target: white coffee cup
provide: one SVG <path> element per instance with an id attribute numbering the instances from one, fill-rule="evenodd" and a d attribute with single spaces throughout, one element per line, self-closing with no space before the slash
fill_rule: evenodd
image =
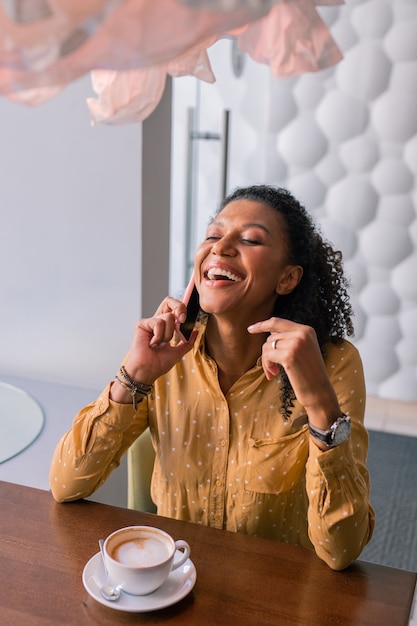
<path id="1" fill-rule="evenodd" d="M 115 531 L 106 538 L 104 545 L 104 552 L 107 570 L 114 584 L 119 586 L 125 592 L 134 595 L 145 595 L 151 593 L 160 587 L 166 580 L 171 572 L 183 565 L 189 557 L 190 547 L 186 541 L 182 540 L 175 541 L 169 534 L 162 530 L 151 526 L 130 526 Z"/>

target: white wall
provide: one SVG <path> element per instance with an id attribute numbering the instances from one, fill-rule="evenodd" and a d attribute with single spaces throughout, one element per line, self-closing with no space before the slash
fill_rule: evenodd
<path id="1" fill-rule="evenodd" d="M 125 127 L 91 126 L 85 98 L 92 95 L 89 78 L 84 78 L 69 87 L 55 99 L 37 108 L 31 109 L 0 99 L 0 360 L 0 373 L 84 387 L 101 389 L 113 375 L 129 346 L 134 323 L 140 311 L 141 171 L 141 125 L 130 125 Z"/>

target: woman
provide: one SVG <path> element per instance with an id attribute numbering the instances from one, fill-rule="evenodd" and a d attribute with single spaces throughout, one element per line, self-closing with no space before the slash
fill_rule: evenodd
<path id="1" fill-rule="evenodd" d="M 236 190 L 223 202 L 195 256 L 194 278 L 204 316 L 189 342 L 177 340 L 174 325 L 185 320 L 186 308 L 182 302 L 167 296 L 153 318 L 138 321 L 130 349 L 114 382 L 110 383 L 97 401 L 82 410 L 57 446 L 51 468 L 51 487 L 56 500 L 67 501 L 88 496 L 103 483 L 130 445 L 149 425 L 156 456 L 151 492 L 159 514 L 313 548 L 332 569 L 343 569 L 356 559 L 372 534 L 374 519 L 369 500 L 369 477 L 365 465 L 368 441 L 364 425 L 365 389 L 361 360 L 354 346 L 342 337 L 353 334 L 350 308 L 340 255 L 324 242 L 304 208 L 286 190 L 260 185 Z"/>

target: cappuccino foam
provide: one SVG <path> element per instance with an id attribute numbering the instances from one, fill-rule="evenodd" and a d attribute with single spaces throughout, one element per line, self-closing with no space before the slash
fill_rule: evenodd
<path id="1" fill-rule="evenodd" d="M 131 538 L 121 542 L 115 546 L 111 553 L 112 558 L 125 565 L 131 567 L 151 567 L 164 562 L 169 559 L 171 555 L 171 551 L 167 543 L 157 537 L 149 536 L 140 536 L 135 538 Z"/>

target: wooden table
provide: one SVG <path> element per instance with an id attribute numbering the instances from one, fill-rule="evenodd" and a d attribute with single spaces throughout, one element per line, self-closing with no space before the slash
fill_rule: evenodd
<path id="1" fill-rule="evenodd" d="M 157 516 L 87 501 L 65 504 L 56 503 L 49 492 L 0 481 L 0 624 L 15 626 L 74 624 L 168 624 L 200 626 L 224 625 L 229 626 L 353 625 L 400 626 L 408 624 L 416 580 L 414 573 L 359 561 L 343 572 L 334 572 L 318 559 L 312 551 L 271 541 L 213 529 Z M 173 606 L 149 613 L 128 613 L 103 606 L 89 596 L 82 583 L 82 574 L 85 564 L 98 550 L 98 538 L 104 537 L 117 528 L 136 524 L 149 524 L 165 529 L 177 539 L 186 539 L 191 547 L 191 557 L 197 571 L 197 581 L 190 594 Z"/>

